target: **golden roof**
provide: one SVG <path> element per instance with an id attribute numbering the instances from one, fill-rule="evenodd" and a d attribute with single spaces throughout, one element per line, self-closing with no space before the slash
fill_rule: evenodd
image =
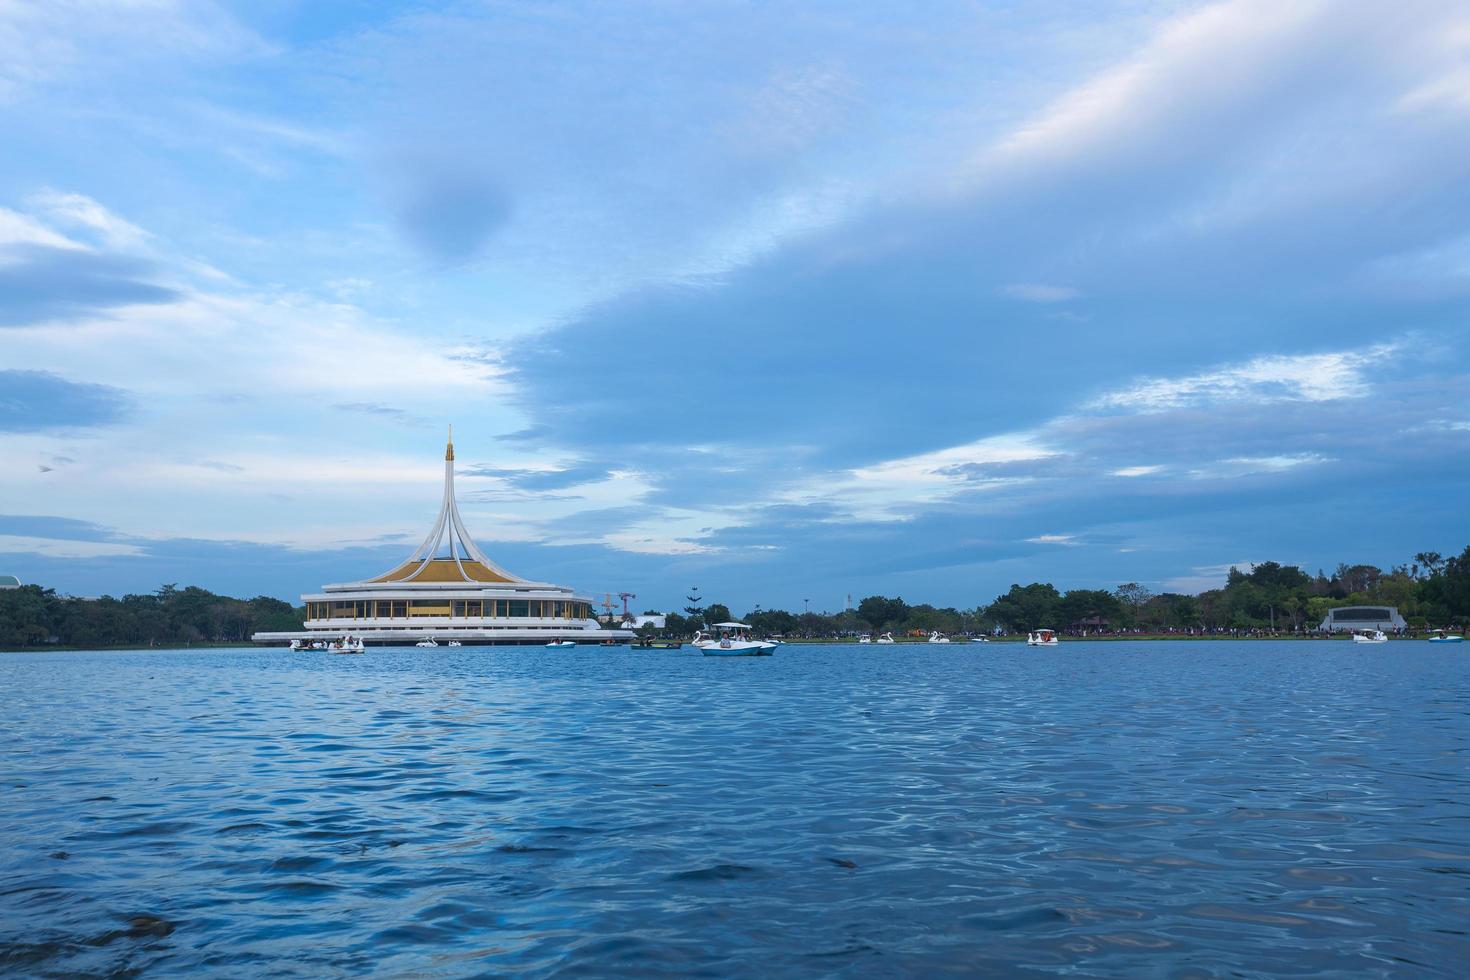
<path id="1" fill-rule="evenodd" d="M 451 558 L 434 558 L 418 576 L 413 576 L 414 571 L 425 564 L 420 560 L 410 560 L 384 575 L 368 580 L 372 583 L 383 583 L 409 581 L 416 583 L 448 583 L 469 581 L 487 583 L 509 583 L 517 580 L 505 577 L 474 560 L 462 559 L 458 564 Z"/>

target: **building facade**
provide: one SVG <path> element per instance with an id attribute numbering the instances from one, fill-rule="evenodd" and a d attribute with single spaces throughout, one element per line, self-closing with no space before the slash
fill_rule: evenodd
<path id="1" fill-rule="evenodd" d="M 633 636 L 627 629 L 605 628 L 593 617 L 593 599 L 565 587 L 523 579 L 491 561 L 469 535 L 458 512 L 453 483 L 454 455 L 452 439 L 446 448 L 444 490 L 438 518 L 426 539 L 406 561 L 380 576 L 357 582 L 323 585 L 321 593 L 302 595 L 307 615 L 301 631 L 261 632 L 252 637 L 257 644 L 284 644 L 352 635 L 371 645 L 408 645 L 427 639 L 474 644 L 526 644 L 568 640 L 585 643 L 628 642 Z"/>
<path id="2" fill-rule="evenodd" d="M 1401 630 L 1407 626 L 1406 622 L 1395 607 L 1385 606 L 1344 606 L 1331 609 L 1319 627 L 1321 631 L 1329 632 L 1365 629 L 1375 629 L 1385 631 Z"/>

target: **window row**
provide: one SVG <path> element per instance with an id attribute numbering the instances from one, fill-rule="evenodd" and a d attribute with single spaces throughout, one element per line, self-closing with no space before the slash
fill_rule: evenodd
<path id="1" fill-rule="evenodd" d="M 387 599 L 320 602 L 306 603 L 306 618 L 310 620 L 329 619 L 402 619 L 422 617 L 472 618 L 540 618 L 581 619 L 592 618 L 589 603 L 558 600 L 510 600 Z"/>

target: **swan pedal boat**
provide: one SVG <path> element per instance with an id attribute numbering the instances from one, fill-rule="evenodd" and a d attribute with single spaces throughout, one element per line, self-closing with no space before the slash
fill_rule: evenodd
<path id="1" fill-rule="evenodd" d="M 1027 641 L 1028 646 L 1057 646 L 1059 641 L 1054 630 L 1048 629 L 1040 629 L 1032 633 L 1028 633 Z"/>
<path id="2" fill-rule="evenodd" d="M 546 648 L 557 649 L 566 649 L 575 648 L 577 645 L 575 641 L 567 640 L 557 640 L 546 644 Z"/>
<path id="3" fill-rule="evenodd" d="M 1352 642 L 1362 644 L 1380 644 L 1389 642 L 1386 634 L 1380 630 L 1358 630 L 1352 634 Z"/>

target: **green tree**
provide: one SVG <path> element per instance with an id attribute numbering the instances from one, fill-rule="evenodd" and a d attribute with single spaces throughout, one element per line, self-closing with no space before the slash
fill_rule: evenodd
<path id="1" fill-rule="evenodd" d="M 1006 594 L 997 598 L 986 610 L 986 615 L 1001 623 L 1009 630 L 1027 632 L 1044 627 L 1056 628 L 1061 598 L 1055 587 L 1049 583 L 1033 583 L 1023 586 L 1014 583 Z"/>

